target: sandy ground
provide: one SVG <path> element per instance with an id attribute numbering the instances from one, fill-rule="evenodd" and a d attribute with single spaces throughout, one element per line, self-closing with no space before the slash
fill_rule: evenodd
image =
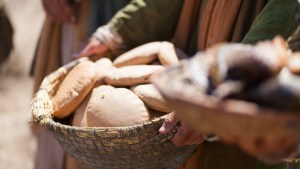
<path id="1" fill-rule="evenodd" d="M 31 135 L 28 122 L 30 119 L 30 104 L 32 93 L 33 81 L 28 74 L 37 40 L 42 26 L 42 22 L 44 18 L 44 14 L 39 0 L 3 0 L 15 32 L 14 37 L 14 43 L 15 47 L 9 59 L 6 63 L 0 65 L 0 117 L 1 121 L 0 126 L 0 169 L 33 169 L 34 154 L 36 149 L 36 143 L 33 136 Z"/>

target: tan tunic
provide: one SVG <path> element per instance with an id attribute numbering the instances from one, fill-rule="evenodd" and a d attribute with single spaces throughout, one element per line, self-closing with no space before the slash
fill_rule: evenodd
<path id="1" fill-rule="evenodd" d="M 45 76 L 58 69 L 61 65 L 66 64 L 66 62 L 70 61 L 71 56 L 67 56 L 79 49 L 81 43 L 87 39 L 87 23 L 88 19 L 87 18 L 89 1 L 82 1 L 78 10 L 79 15 L 77 24 L 73 25 L 62 26 L 61 24 L 57 24 L 53 22 L 48 18 L 46 18 L 38 46 L 37 50 L 35 63 L 34 86 L 34 93 L 38 90 L 41 83 Z M 54 136 L 54 135 L 44 128 L 40 127 L 33 126 L 32 128 L 34 133 L 36 136 L 38 145 L 37 150 L 35 164 L 35 169 L 81 169 L 82 167 L 71 157 L 66 155 L 66 154 Z M 67 44 L 62 44 L 62 37 L 64 37 L 63 39 L 69 43 Z M 72 36 L 66 35 L 72 30 Z"/>

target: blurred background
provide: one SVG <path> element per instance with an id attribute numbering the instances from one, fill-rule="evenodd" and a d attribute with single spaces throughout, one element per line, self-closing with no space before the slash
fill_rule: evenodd
<path id="1" fill-rule="evenodd" d="M 35 148 L 36 144 L 34 138 L 31 134 L 29 126 L 30 116 L 30 103 L 32 96 L 33 81 L 29 74 L 29 72 L 35 48 L 42 26 L 44 15 L 40 0 L 0 0 L 5 9 L 14 31 L 13 38 L 13 45 L 14 47 L 8 58 L 4 62 L 0 63 L 0 130 L 0 169 L 32 169 L 33 165 Z M 1 28 L 0 26 L 0 31 L 5 31 Z"/>

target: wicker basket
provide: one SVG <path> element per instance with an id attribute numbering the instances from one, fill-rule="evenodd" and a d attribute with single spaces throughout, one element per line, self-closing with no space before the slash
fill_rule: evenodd
<path id="1" fill-rule="evenodd" d="M 160 118 L 138 125 L 123 127 L 76 127 L 62 124 L 54 121 L 52 114 L 53 111 L 51 101 L 51 97 L 53 96 L 61 82 L 69 71 L 80 62 L 89 59 L 87 58 L 81 58 L 70 63 L 60 68 L 45 78 L 42 83 L 32 102 L 32 113 L 36 118 L 38 123 L 53 133 L 65 151 L 67 152 L 83 165 L 85 169 L 94 169 L 99 168 L 103 169 L 126 168 L 130 169 L 139 168 L 148 169 L 173 168 L 185 162 L 195 150 L 195 146 L 190 146 L 176 147 L 168 140 L 174 133 L 174 131 L 166 135 L 159 134 L 158 130 L 164 120 L 164 116 Z"/>

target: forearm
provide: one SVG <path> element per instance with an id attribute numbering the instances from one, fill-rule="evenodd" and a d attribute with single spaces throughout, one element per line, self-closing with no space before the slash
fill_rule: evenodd
<path id="1" fill-rule="evenodd" d="M 242 42 L 245 43 L 255 43 L 258 41 L 262 40 L 271 39 L 277 35 L 281 35 L 283 38 L 287 39 L 293 32 L 296 28 L 297 24 L 295 18 L 295 16 L 298 11 L 298 5 L 297 0 L 269 0 L 268 4 L 266 6 L 263 10 L 258 16 L 255 20 L 251 27 L 249 32 L 246 35 Z"/>
<path id="2" fill-rule="evenodd" d="M 110 21 L 107 25 L 112 31 L 117 33 L 122 39 L 122 46 L 128 49 L 135 47 L 148 42 L 162 40 L 169 40 L 173 35 L 179 15 L 181 11 L 183 0 L 133 0 L 133 1 L 117 13 Z"/>

